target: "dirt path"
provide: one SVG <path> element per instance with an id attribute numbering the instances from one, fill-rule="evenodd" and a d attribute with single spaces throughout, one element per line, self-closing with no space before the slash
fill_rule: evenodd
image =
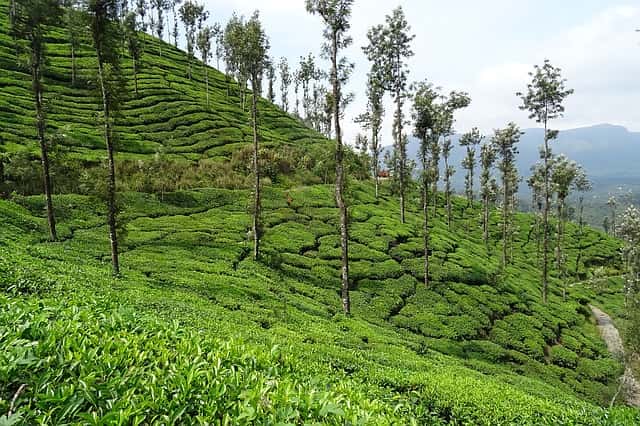
<path id="1" fill-rule="evenodd" d="M 595 317 L 602 337 L 604 339 L 609 350 L 614 356 L 624 361 L 624 349 L 621 338 L 618 331 L 609 315 L 594 306 L 590 306 Z M 626 366 L 624 374 L 621 379 L 622 383 L 622 390 L 626 404 L 636 407 L 640 407 L 640 383 L 634 376 L 630 367 Z"/>

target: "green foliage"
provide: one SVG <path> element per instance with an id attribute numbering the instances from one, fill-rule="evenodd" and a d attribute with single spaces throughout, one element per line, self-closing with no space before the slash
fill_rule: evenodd
<path id="1" fill-rule="evenodd" d="M 592 300 L 616 313 L 621 309 L 620 281 L 606 281 L 609 287 L 580 284 L 570 287 L 568 303 L 562 302 L 559 277 L 551 277 L 549 304 L 538 304 L 536 248 L 523 232 L 515 232 L 512 264 L 500 271 L 494 234 L 485 243 L 478 223 L 481 207 L 453 197 L 454 214 L 451 229 L 441 220 L 432 221 L 432 269 L 429 289 L 421 283 L 421 219 L 417 194 L 408 190 L 406 223 L 401 225 L 395 216 L 400 207 L 383 184 L 376 198 L 372 184 L 349 180 L 345 195 L 350 205 L 352 317 L 340 314 L 340 251 L 332 176 L 335 153 L 323 138 L 268 103 L 260 99 L 263 173 L 269 184 L 264 187 L 264 262 L 250 261 L 247 148 L 251 133 L 246 114 L 238 105 L 237 86 L 210 69 L 211 109 L 202 106 L 206 82 L 200 67 L 193 67 L 190 80 L 182 76 L 191 57 L 140 33 L 145 49 L 137 99 L 123 99 L 121 116 L 117 119 L 120 216 L 127 235 L 122 244 L 122 276 L 116 280 L 110 275 L 105 206 L 95 195 L 105 191 L 90 182 L 103 180 L 103 141 L 94 121 L 100 105 L 87 81 L 95 68 L 94 53 L 81 42 L 77 47 L 78 82 L 68 82 L 71 64 L 67 30 L 55 28 L 50 31 L 52 64 L 46 77 L 51 83 L 50 127 L 59 134 L 59 161 L 54 167 L 59 190 L 77 193 L 54 196 L 61 241 L 47 243 L 43 197 L 16 182 L 27 176 L 35 158 L 28 79 L 14 66 L 5 18 L 0 18 L 0 83 L 4 96 L 0 99 L 1 139 L 10 156 L 7 164 L 11 185 L 21 191 L 0 204 L 0 423 L 262 424 L 638 424 L 638 411 L 619 407 L 604 410 L 616 389 L 621 367 L 608 353 L 585 311 Z M 619 265 L 617 241 L 587 228 L 582 241 L 584 271 L 600 268 L 613 274 Z M 567 224 L 566 256 L 577 257 L 576 226 Z M 515 229 L 530 229 L 532 217 L 514 214 Z M 369 176 L 364 164 L 354 164 L 350 176 Z M 11 400 L 23 383 L 27 387 L 16 397 L 15 414 L 7 417 Z M 122 70 L 129 79 L 130 57 L 122 55 Z M 358 156 L 347 152 L 349 164 Z"/>

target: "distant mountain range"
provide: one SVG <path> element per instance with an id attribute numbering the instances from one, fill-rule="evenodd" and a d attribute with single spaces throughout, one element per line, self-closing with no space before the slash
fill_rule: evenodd
<path id="1" fill-rule="evenodd" d="M 592 126 L 561 131 L 557 140 L 552 142 L 552 151 L 557 154 L 561 153 L 583 165 L 594 184 L 602 190 L 604 186 L 629 185 L 640 183 L 640 132 L 632 132 L 621 126 L 606 124 Z M 539 147 L 543 142 L 544 129 L 533 128 L 524 130 L 519 146 L 518 167 L 521 175 L 528 176 L 530 168 L 539 158 Z M 451 164 L 460 169 L 460 164 L 464 154 L 463 148 L 458 145 L 459 135 L 454 135 L 453 140 L 455 146 L 451 158 Z M 410 157 L 416 159 L 419 145 L 418 139 L 410 138 L 408 150 Z M 463 172 L 459 169 L 454 180 L 457 188 L 463 183 Z"/>

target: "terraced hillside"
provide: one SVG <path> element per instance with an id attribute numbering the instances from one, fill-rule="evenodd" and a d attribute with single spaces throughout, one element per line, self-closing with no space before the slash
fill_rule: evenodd
<path id="1" fill-rule="evenodd" d="M 590 318 L 587 303 L 597 300 L 593 289 L 583 285 L 570 288 L 570 301 L 562 302 L 560 283 L 554 279 L 549 305 L 540 304 L 534 242 L 528 239 L 531 217 L 519 215 L 514 264 L 500 277 L 495 239 L 487 249 L 480 239 L 478 209 L 464 209 L 465 201 L 456 200 L 454 225 L 450 231 L 440 220 L 434 224 L 433 285 L 428 289 L 420 282 L 420 215 L 412 210 L 405 226 L 397 223 L 397 201 L 387 196 L 376 202 L 369 185 L 354 184 L 349 189 L 352 214 L 353 318 L 344 318 L 339 307 L 339 253 L 331 186 L 300 187 L 288 192 L 272 187 L 265 196 L 265 261 L 258 264 L 246 258 L 249 250 L 245 232 L 249 224 L 243 192 L 211 189 L 164 194 L 164 201 L 150 194 L 126 193 L 124 275 L 115 281 L 109 275 L 105 219 L 92 198 L 68 194 L 55 197 L 63 242 L 47 243 L 41 197 L 17 197 L 14 202 L 0 201 L 0 215 L 4 225 L 0 234 L 3 330 L 0 378 L 0 413 L 22 381 L 30 386 L 21 399 L 26 417 L 52 423 L 81 420 L 81 413 L 92 412 L 99 418 L 115 412 L 106 394 L 121 399 L 118 408 L 147 420 L 151 419 L 132 397 L 158 391 L 177 392 L 190 364 L 189 355 L 207 353 L 189 390 L 208 394 L 216 383 L 240 379 L 235 386 L 208 408 L 180 392 L 176 404 L 163 408 L 159 395 L 151 412 L 170 416 L 184 408 L 179 421 L 190 423 L 199 415 L 209 419 L 211 407 L 228 404 L 230 416 L 237 419 L 240 408 L 252 407 L 249 418 L 299 422 L 302 417 L 341 425 L 346 418 L 362 424 L 417 421 L 426 424 L 473 422 L 478 423 L 556 424 L 578 422 L 586 424 L 630 424 L 640 419 L 638 411 L 627 409 L 602 410 L 616 390 L 621 365 L 610 357 Z M 617 242 L 591 230 L 583 241 L 585 265 L 593 267 L 617 260 Z M 180 358 L 170 371 L 135 351 L 148 352 L 138 333 L 162 336 L 191 331 L 189 346 L 158 336 L 160 359 Z M 221 352 L 227 354 L 223 365 L 240 365 L 244 379 L 205 375 Z M 114 371 L 90 354 L 124 350 Z M 303 410 L 300 399 L 281 396 L 286 382 L 310 399 Z M 577 254 L 576 228 L 568 227 L 569 265 Z M 610 304 L 621 306 L 620 295 L 600 295 Z M 138 381 L 121 379 L 117 371 L 134 371 Z M 327 403 L 336 410 L 323 411 L 313 405 Z M 246 365 L 245 351 L 259 358 Z M 28 324 L 48 323 L 42 332 Z M 61 347 L 58 333 L 69 334 Z M 69 413 L 53 409 L 71 405 Z M 245 342 L 220 343 L 210 338 Z M 163 382 L 148 379 L 158 372 Z M 128 345 L 119 348 L 115 335 Z"/>
<path id="2" fill-rule="evenodd" d="M 144 36 L 145 45 L 139 77 L 139 97 L 135 97 L 131 60 L 124 58 L 122 66 L 126 78 L 128 97 L 124 103 L 117 127 L 119 134 L 118 150 L 120 158 L 145 158 L 159 152 L 174 158 L 198 159 L 203 158 L 228 158 L 232 152 L 253 139 L 249 123 L 250 112 L 242 110 L 238 87 L 227 82 L 223 74 L 214 69 L 209 68 L 210 108 L 206 106 L 204 74 L 201 62 L 195 61 L 192 80 L 187 79 L 187 58 L 185 53 L 154 38 Z M 100 128 L 95 125 L 101 110 L 101 101 L 94 87 L 96 69 L 95 52 L 85 43 L 76 53 L 78 72 L 77 85 L 71 85 L 71 53 L 67 32 L 60 28 L 50 30 L 47 46 L 49 62 L 45 75 L 48 128 L 50 133 L 59 135 L 60 143 L 67 148 L 71 155 L 84 160 L 96 160 L 104 157 L 104 142 Z M 36 151 L 33 105 L 29 75 L 17 65 L 15 43 L 9 32 L 9 1 L 1 0 L 0 5 L 0 136 L 9 151 L 24 149 Z M 261 138 L 266 146 L 288 144 L 297 146 L 324 143 L 325 139 L 267 101 L 259 100 Z"/>
<path id="3" fill-rule="evenodd" d="M 191 183 L 205 182 L 206 168 L 243 167 L 250 130 L 235 85 L 229 86 L 223 75 L 211 69 L 211 107 L 207 109 L 200 66 L 195 67 L 193 80 L 187 79 L 185 54 L 147 36 L 138 96 L 126 100 L 119 122 L 119 197 L 122 276 L 111 276 L 105 206 L 95 191 L 56 194 L 53 199 L 60 241 L 48 242 L 42 195 L 24 195 L 38 192 L 39 177 L 32 164 L 34 188 L 0 198 L 0 424 L 450 424 L 640 424 L 639 410 L 610 404 L 624 366 L 610 355 L 591 318 L 590 303 L 618 316 L 623 308 L 618 241 L 592 229 L 581 234 L 569 223 L 565 237 L 570 279 L 552 278 L 549 304 L 541 304 L 533 216 L 517 214 L 511 266 L 500 269 L 499 213 L 493 212 L 490 243 L 482 242 L 479 207 L 454 196 L 453 221 L 450 229 L 442 219 L 444 208 L 432 222 L 431 285 L 422 285 L 422 231 L 419 194 L 409 195 L 406 225 L 398 222 L 399 205 L 385 182 L 377 200 L 372 185 L 349 169 L 351 316 L 343 316 L 340 304 L 340 252 L 333 189 L 330 185 L 302 185 L 293 180 L 264 179 L 262 219 L 265 225 L 262 260 L 250 260 L 248 190 L 212 187 L 177 191 L 145 183 L 153 172 L 161 176 L 180 174 L 203 158 L 210 163 L 192 171 Z M 64 159 L 54 164 L 54 177 L 64 174 L 67 162 L 78 161 L 77 173 L 105 156 L 100 127 L 96 126 L 100 103 L 92 87 L 94 54 L 86 45 L 78 52 L 79 80 L 75 87 L 70 80 L 70 54 L 64 29 L 52 28 L 48 40 L 51 59 L 47 74 L 48 130 L 64 148 Z M 37 152 L 28 77 L 17 67 L 13 42 L 8 34 L 6 0 L 0 1 L 0 142 L 10 153 Z M 260 100 L 264 145 L 302 149 L 291 162 L 324 162 L 324 174 L 330 173 L 330 143 L 268 102 Z M 149 166 L 158 156 L 164 158 L 156 170 Z M 597 272 L 603 280 L 589 280 Z"/>

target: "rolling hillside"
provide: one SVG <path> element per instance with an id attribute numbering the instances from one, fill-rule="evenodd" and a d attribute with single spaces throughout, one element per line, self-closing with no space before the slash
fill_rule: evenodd
<path id="1" fill-rule="evenodd" d="M 406 225 L 398 223 L 399 204 L 386 183 L 376 200 L 371 183 L 351 177 L 346 190 L 350 212 L 352 316 L 344 317 L 340 304 L 338 216 L 332 186 L 273 181 L 263 187 L 263 257 L 259 263 L 250 259 L 248 190 L 211 187 L 161 191 L 120 191 L 122 277 L 111 276 L 105 204 L 95 195 L 64 193 L 53 196 L 60 241 L 48 243 L 43 196 L 15 193 L 0 202 L 0 424 L 309 424 L 360 425 L 417 424 L 619 425 L 640 423 L 640 411 L 617 404 L 609 408 L 624 366 L 609 353 L 594 324 L 588 304 L 597 305 L 619 319 L 624 308 L 618 241 L 590 228 L 581 237 L 576 225 L 566 225 L 567 280 L 552 276 L 549 304 L 541 304 L 533 216 L 517 213 L 511 266 L 500 270 L 499 212 L 493 212 L 490 243 L 482 242 L 479 207 L 454 196 L 453 224 L 447 228 L 440 198 L 437 219 L 432 221 L 431 286 L 422 285 L 422 230 L 419 193 L 409 194 Z M 204 159 L 226 165 L 248 140 L 248 121 L 235 96 L 228 97 L 224 76 L 212 70 L 213 101 L 209 111 L 204 105 L 204 85 L 198 70 L 194 81 L 187 81 L 185 55 L 167 45 L 148 37 L 139 98 L 127 100 L 120 123 L 119 160 L 150 160 L 160 151 L 178 168 L 186 161 Z M 71 87 L 64 30 L 51 29 L 49 130 L 66 135 L 61 140 L 69 156 L 91 164 L 104 156 L 99 127 L 95 126 L 97 102 L 90 87 Z M 16 68 L 6 21 L 7 3 L 0 0 L 0 135 L 9 151 L 34 150 L 28 77 Z M 260 103 L 265 144 L 302 147 L 310 158 L 330 151 L 328 142 L 264 100 Z M 91 70 L 91 52 L 84 47 L 80 63 Z M 603 278 L 591 280 L 596 269 Z M 561 298 L 565 286 L 569 300 Z"/>
<path id="2" fill-rule="evenodd" d="M 201 64 L 197 60 L 193 67 L 193 80 L 187 79 L 187 59 L 185 53 L 167 44 L 150 37 L 144 36 L 145 52 L 142 57 L 141 71 L 139 75 L 139 97 L 135 98 L 131 60 L 124 58 L 122 66 L 127 82 L 128 98 L 122 107 L 121 116 L 117 121 L 119 158 L 139 159 L 161 152 L 171 157 L 191 159 L 210 158 L 228 158 L 233 151 L 252 139 L 249 121 L 250 113 L 242 111 L 238 87 L 227 83 L 224 74 L 209 68 L 210 108 L 206 107 L 204 72 Z M 94 87 L 96 70 L 95 55 L 89 45 L 85 45 L 76 53 L 79 79 L 75 87 L 71 85 L 71 54 L 65 30 L 52 30 L 47 45 L 49 61 L 45 75 L 48 132 L 61 135 L 61 144 L 69 149 L 71 155 L 82 159 L 93 160 L 105 157 L 103 136 L 95 121 L 101 111 L 101 101 Z M 0 137 L 8 150 L 30 149 L 36 151 L 33 105 L 29 75 L 16 65 L 15 44 L 9 33 L 8 2 L 4 0 L 0 2 L 0 88 Z M 265 146 L 281 144 L 304 145 L 322 143 L 325 139 L 268 102 L 261 99 L 259 106 L 261 117 L 261 137 Z"/>

